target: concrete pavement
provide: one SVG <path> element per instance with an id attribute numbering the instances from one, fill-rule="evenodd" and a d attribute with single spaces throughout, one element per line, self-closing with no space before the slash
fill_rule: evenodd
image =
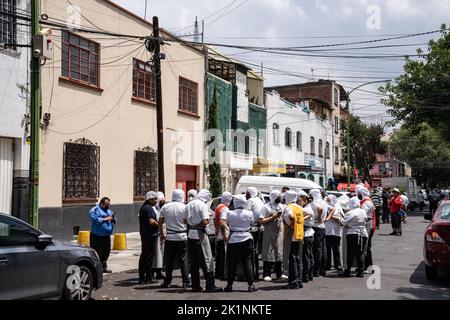
<path id="1" fill-rule="evenodd" d="M 422 252 L 424 232 L 428 222 L 423 219 L 423 214 L 409 215 L 408 223 L 404 225 L 403 237 L 390 236 L 391 229 L 390 225 L 382 225 L 373 240 L 374 264 L 380 267 L 380 289 L 369 290 L 367 284 L 369 274 L 363 278 L 339 278 L 334 270 L 325 277 L 316 278 L 300 290 L 284 290 L 280 289 L 287 283 L 279 282 L 257 282 L 256 285 L 260 290 L 254 293 L 246 292 L 247 284 L 236 282 L 234 286 L 235 292 L 231 293 L 219 293 L 215 294 L 195 293 L 177 287 L 169 289 L 159 289 L 159 283 L 141 286 L 137 285 L 138 276 L 136 270 L 139 252 L 138 236 L 132 236 L 133 241 L 129 251 L 113 254 L 108 265 L 115 271 L 129 270 L 105 276 L 104 287 L 94 293 L 93 298 L 101 300 L 144 300 L 151 299 L 164 300 L 168 299 L 199 300 L 211 299 L 226 300 L 230 299 L 275 300 L 329 299 L 336 300 L 354 299 L 358 300 L 377 299 L 397 300 L 402 299 L 450 299 L 450 282 L 448 274 L 442 275 L 439 281 L 435 282 L 428 281 L 425 276 Z M 180 276 L 177 271 L 173 284 L 180 285 Z M 218 286 L 225 286 L 225 282 L 217 281 Z"/>

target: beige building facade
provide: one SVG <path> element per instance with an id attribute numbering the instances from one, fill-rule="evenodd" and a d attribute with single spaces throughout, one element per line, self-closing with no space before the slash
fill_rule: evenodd
<path id="1" fill-rule="evenodd" d="M 73 7 L 65 1 L 41 0 L 41 13 L 48 16 L 47 22 L 62 25 L 53 25 L 51 38 L 54 44 L 54 57 L 42 67 L 42 127 L 40 163 L 40 228 L 59 238 L 69 238 L 78 227 L 84 230 L 89 228 L 88 210 L 103 196 L 111 198 L 112 210 L 117 214 L 117 232 L 138 231 L 137 215 L 145 193 L 151 190 L 158 191 L 157 148 L 157 123 L 155 99 L 154 75 L 150 54 L 144 46 L 144 39 L 109 34 L 145 36 L 152 34 L 152 25 L 139 17 L 107 0 L 96 0 L 92 1 L 72 0 Z M 166 58 L 162 62 L 162 94 L 164 121 L 164 163 L 166 192 L 169 201 L 173 188 L 196 189 L 203 187 L 204 125 L 204 96 L 205 62 L 203 53 L 163 32 L 168 42 L 162 48 Z M 78 25 L 76 30 L 66 28 L 71 22 Z M 94 30 L 100 32 L 80 32 L 80 28 Z"/>

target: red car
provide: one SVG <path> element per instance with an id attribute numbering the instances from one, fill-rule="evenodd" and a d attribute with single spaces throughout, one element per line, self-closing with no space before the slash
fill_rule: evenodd
<path id="1" fill-rule="evenodd" d="M 425 217 L 432 221 L 425 231 L 424 254 L 426 277 L 431 280 L 437 278 L 438 269 L 446 269 L 450 270 L 450 200 L 443 200 L 432 218 L 431 214 Z"/>

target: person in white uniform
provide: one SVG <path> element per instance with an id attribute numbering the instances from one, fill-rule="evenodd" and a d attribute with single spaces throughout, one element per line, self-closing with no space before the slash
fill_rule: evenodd
<path id="1" fill-rule="evenodd" d="M 313 228 L 315 232 L 314 235 L 313 254 L 314 252 L 314 277 L 326 276 L 326 254 L 325 231 L 325 224 L 328 213 L 328 209 L 329 207 L 322 198 L 321 191 L 317 189 L 310 190 L 310 194 L 313 199 L 311 206 L 313 210 L 314 214 L 314 223 Z"/>
<path id="2" fill-rule="evenodd" d="M 246 197 L 247 201 L 245 209 L 252 212 L 254 216 L 254 223 L 252 227 L 251 231 L 253 238 L 253 250 L 252 267 L 255 281 L 259 281 L 259 246 L 262 233 L 262 228 L 260 223 L 260 219 L 263 218 L 264 203 L 261 199 L 258 194 L 258 190 L 254 187 L 249 187 L 246 193 Z"/>
<path id="3" fill-rule="evenodd" d="M 164 241 L 161 237 L 160 241 L 156 241 L 155 246 L 155 256 L 154 256 L 152 272 L 156 274 L 155 278 L 159 280 L 160 280 L 165 278 L 162 273 L 163 267 L 164 267 L 163 263 Z M 154 208 L 157 218 L 157 222 L 159 219 L 161 210 L 164 205 L 165 205 L 166 201 L 164 193 L 158 191 L 157 196 L 157 200 L 158 202 Z"/>
<path id="4" fill-rule="evenodd" d="M 232 194 L 228 192 L 224 192 L 221 197 L 220 203 L 215 210 L 215 220 L 214 222 L 216 230 L 216 256 L 215 263 L 216 261 L 215 275 L 216 279 L 224 280 L 226 273 L 226 243 L 228 239 L 229 233 L 229 229 L 226 223 L 226 221 L 221 218 L 225 212 L 229 210 L 229 206 L 233 198 Z"/>
<path id="5" fill-rule="evenodd" d="M 204 289 L 200 285 L 200 269 L 202 269 L 204 277 L 206 281 L 206 292 L 219 292 L 223 289 L 215 286 L 214 269 L 214 263 L 209 238 L 206 229 L 210 219 L 209 210 L 206 203 L 211 200 L 211 193 L 207 190 L 204 189 L 200 191 L 195 199 L 188 203 L 186 208 L 187 212 L 188 236 L 188 258 L 193 292 L 200 292 Z"/>
<path id="6" fill-rule="evenodd" d="M 251 292 L 257 291 L 254 282 L 252 266 L 253 240 L 253 236 L 250 232 L 251 228 L 254 223 L 254 217 L 251 211 L 245 210 L 245 206 L 247 201 L 245 195 L 238 195 L 233 198 L 233 210 L 227 210 L 222 213 L 222 220 L 226 220 L 229 227 L 230 233 L 227 246 L 228 264 L 228 276 L 227 285 L 225 289 L 226 292 L 232 292 L 238 264 L 242 264 L 244 268 L 244 273 L 248 286 L 248 291 Z"/>
<path id="7" fill-rule="evenodd" d="M 187 196 L 187 201 L 188 203 L 195 199 L 196 198 L 198 194 L 197 190 L 193 189 L 192 189 L 188 191 Z"/>
<path id="8" fill-rule="evenodd" d="M 159 230 L 161 239 L 165 241 L 164 254 L 164 261 L 166 277 L 161 287 L 164 288 L 170 288 L 172 280 L 172 275 L 175 263 L 177 260 L 180 267 L 182 278 L 182 287 L 186 288 L 190 287 L 189 275 L 187 264 L 187 227 L 186 222 L 187 216 L 186 205 L 184 204 L 185 192 L 182 190 L 178 189 L 173 191 L 172 198 L 172 202 L 165 204 L 161 210 L 159 220 Z"/>
<path id="9" fill-rule="evenodd" d="M 360 201 L 357 196 L 349 200 L 349 207 L 350 211 L 341 218 L 341 223 L 346 231 L 347 243 L 347 259 L 346 268 L 342 275 L 345 277 L 351 277 L 351 270 L 353 263 L 353 259 L 356 258 L 357 262 L 357 277 L 363 277 L 364 259 L 364 247 L 368 237 L 366 226 L 366 212 L 360 208 Z"/>
<path id="10" fill-rule="evenodd" d="M 342 233 L 342 227 L 340 223 L 340 218 L 343 214 L 343 211 L 340 204 L 339 204 L 336 196 L 332 195 L 328 195 L 326 200 L 329 205 L 334 208 L 334 212 L 330 219 L 325 223 L 326 229 L 326 240 L 327 260 L 326 269 L 331 270 L 332 261 L 335 270 L 342 271 L 340 248 Z"/>
<path id="11" fill-rule="evenodd" d="M 261 219 L 261 223 L 264 227 L 262 246 L 263 274 L 263 281 L 272 281 L 271 273 L 274 268 L 277 280 L 282 279 L 280 278 L 286 279 L 287 277 L 283 275 L 283 221 L 281 216 L 284 210 L 284 206 L 281 202 L 281 192 L 278 190 L 273 190 L 270 194 L 270 201 L 264 206 L 263 215 L 263 219 Z"/>
<path id="12" fill-rule="evenodd" d="M 365 245 L 364 249 L 365 263 L 364 270 L 366 271 L 373 264 L 372 253 L 372 239 L 375 232 L 376 226 L 376 209 L 374 204 L 370 197 L 370 193 L 368 189 L 364 187 L 358 187 L 357 190 L 357 195 L 360 200 L 361 208 L 365 211 L 366 215 L 367 222 L 366 227 L 368 235 L 368 240 Z"/>

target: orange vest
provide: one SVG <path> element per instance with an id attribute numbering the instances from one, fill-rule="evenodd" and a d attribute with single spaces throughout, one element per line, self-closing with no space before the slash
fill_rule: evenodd
<path id="1" fill-rule="evenodd" d="M 216 236 L 220 228 L 220 216 L 223 209 L 227 207 L 225 204 L 219 204 L 216 209 L 215 211 L 214 224 L 216 228 Z"/>
<path id="2" fill-rule="evenodd" d="M 372 229 L 375 233 L 376 229 L 376 209 L 374 209 L 372 215 Z M 373 202 L 372 201 L 370 198 L 367 198 L 363 199 L 360 203 L 361 207 L 368 201 L 369 201 Z"/>
<path id="3" fill-rule="evenodd" d="M 288 207 L 293 211 L 294 219 L 294 226 L 293 224 L 294 232 L 294 238 L 297 240 L 303 240 L 304 238 L 304 219 L 303 210 L 300 206 L 293 204 L 289 204 Z"/>

